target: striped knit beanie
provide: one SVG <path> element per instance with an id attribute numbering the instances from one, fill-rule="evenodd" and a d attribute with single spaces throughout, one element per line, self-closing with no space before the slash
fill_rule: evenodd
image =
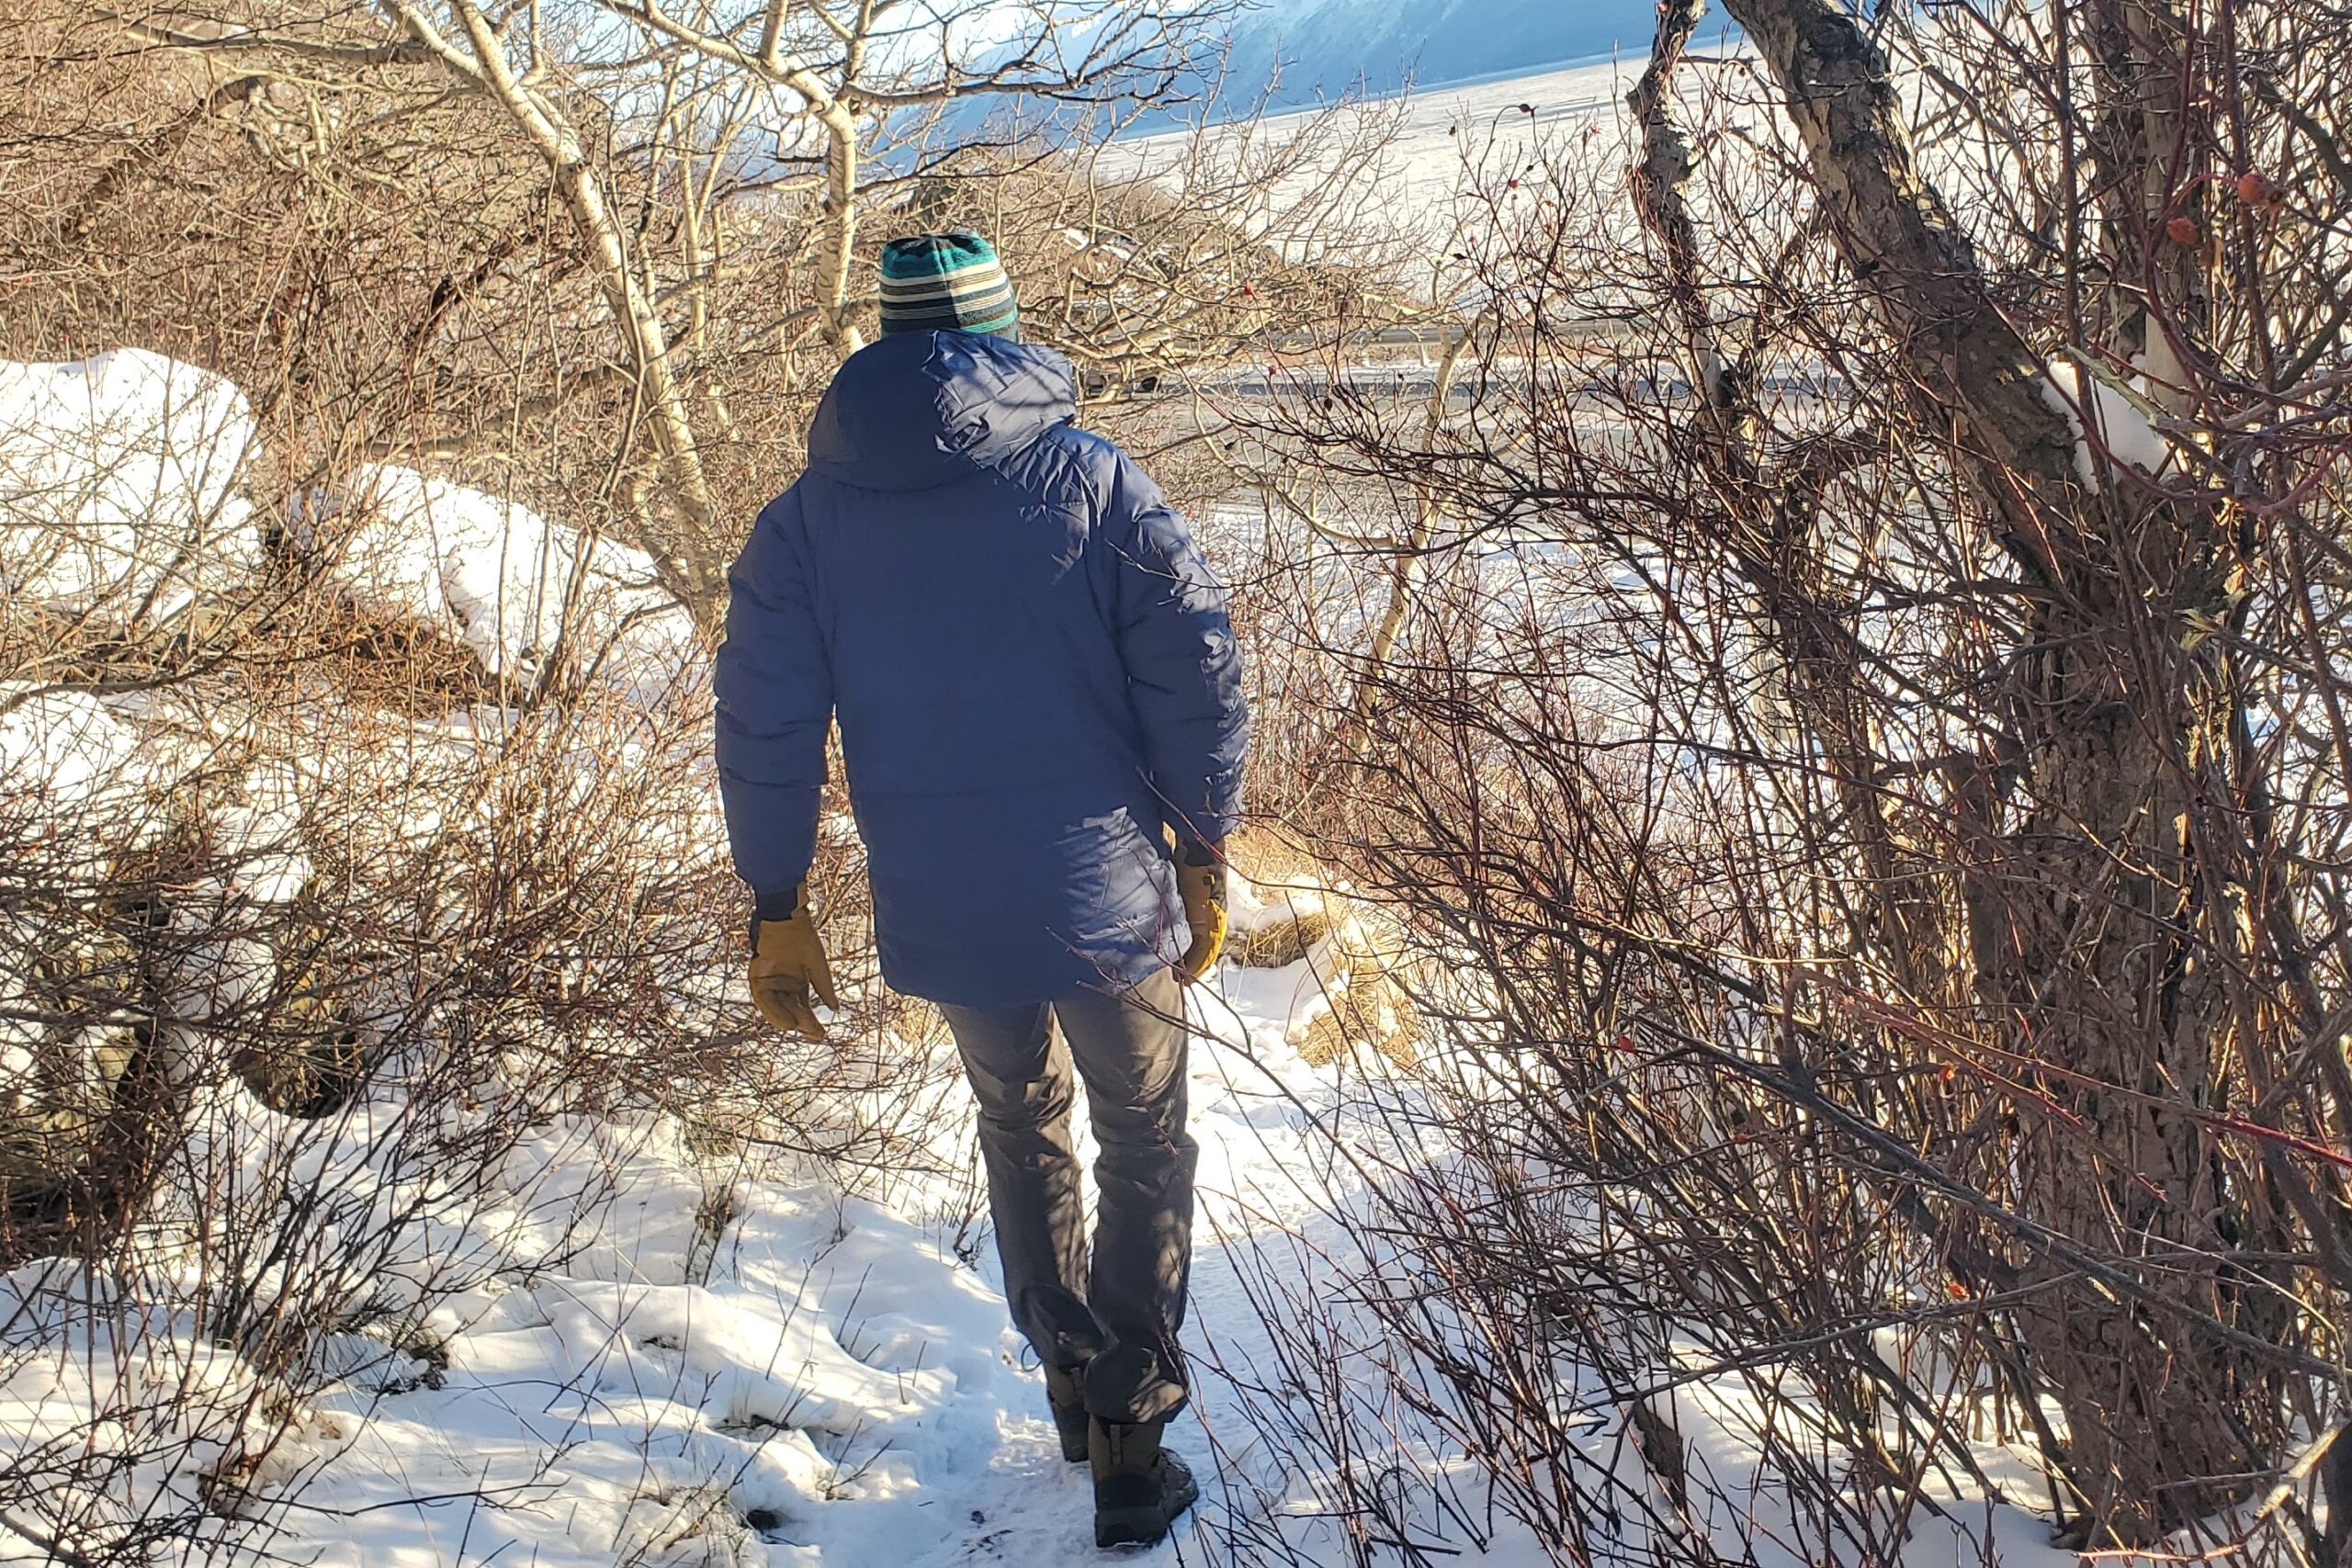
<path id="1" fill-rule="evenodd" d="M 880 324 L 884 333 L 943 329 L 984 333 L 1008 332 L 1017 324 L 1017 304 L 1012 286 L 989 242 L 977 233 L 957 231 L 896 238 L 886 242 L 880 258 Z"/>

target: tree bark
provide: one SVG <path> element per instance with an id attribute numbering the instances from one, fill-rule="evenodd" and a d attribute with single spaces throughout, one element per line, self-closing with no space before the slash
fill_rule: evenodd
<path id="1" fill-rule="evenodd" d="M 823 334 L 839 356 L 845 359 L 864 346 L 864 338 L 851 318 L 851 281 L 854 270 L 857 217 L 858 134 L 854 116 L 842 105 L 835 101 L 821 117 L 826 130 L 826 191 L 820 281 L 816 296 Z"/>
<path id="2" fill-rule="evenodd" d="M 1750 596 L 1744 633 L 1757 652 L 1751 718 L 1764 744 L 1813 750 L 1857 832 L 1868 872 L 1867 897 L 1881 929 L 1879 955 L 1916 993 L 1927 975 L 1913 954 L 1940 945 L 1936 915 L 1921 890 L 1929 879 L 1900 854 L 1877 787 L 1878 759 L 1853 668 L 1851 632 L 1820 603 L 1819 500 L 1837 467 L 1853 455 L 1833 449 L 1817 461 L 1794 460 L 1769 472 L 1752 375 L 1743 356 L 1726 353 L 1702 278 L 1699 235 L 1684 194 L 1692 162 L 1677 110 L 1674 75 L 1703 11 L 1703 0 L 1668 0 L 1661 4 L 1650 62 L 1628 100 L 1642 136 L 1643 156 L 1632 185 L 1636 207 L 1664 261 L 1668 303 L 1698 400 L 1687 434 L 1709 486 L 1709 523 Z M 1783 795 L 1775 829 L 1788 832 L 1804 804 Z"/>

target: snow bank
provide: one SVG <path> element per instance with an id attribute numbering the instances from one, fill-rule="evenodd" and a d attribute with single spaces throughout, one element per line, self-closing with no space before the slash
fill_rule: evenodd
<path id="1" fill-rule="evenodd" d="M 531 678 L 564 644 L 607 685 L 641 703 L 656 702 L 700 662 L 700 639 L 691 615 L 662 589 L 652 559 L 645 552 L 547 521 L 519 503 L 395 466 L 369 465 L 357 471 L 345 494 L 312 501 L 297 519 L 296 542 L 320 555 L 332 580 L 363 611 L 447 630 L 472 649 L 492 675 Z"/>
<path id="2" fill-rule="evenodd" d="M 101 605 L 124 615 L 165 618 L 243 579 L 259 558 L 258 530 L 239 482 L 259 448 L 254 422 L 243 397 L 223 378 L 151 352 L 122 349 L 73 363 L 0 363 L 0 594 L 74 610 Z"/>
<path id="3" fill-rule="evenodd" d="M 0 829 L 19 847 L 19 861 L 37 848 L 49 870 L 86 878 L 99 874 L 111 856 L 149 844 L 164 823 L 157 773 L 137 730 L 120 721 L 100 699 L 85 694 L 0 682 Z"/>
<path id="4" fill-rule="evenodd" d="M 0 363 L 0 595 L 70 611 L 101 608 L 117 616 L 160 620 L 247 583 L 262 559 L 260 531 L 241 481 L 262 449 L 247 400 L 226 378 L 148 351 L 122 349 L 73 363 Z M 319 553 L 336 584 L 365 610 L 449 630 L 496 676 L 531 678 L 563 643 L 603 688 L 646 706 L 670 697 L 707 662 L 694 618 L 670 597 L 646 553 L 555 524 L 512 502 L 395 466 L 362 467 L 344 493 L 300 498 L 290 519 L 293 543 Z"/>

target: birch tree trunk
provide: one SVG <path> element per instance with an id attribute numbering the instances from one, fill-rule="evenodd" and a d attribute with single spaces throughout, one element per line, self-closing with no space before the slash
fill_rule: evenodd
<path id="1" fill-rule="evenodd" d="M 863 335 L 854 321 L 851 283 L 854 265 L 857 229 L 858 131 L 855 116 L 837 101 L 823 115 L 826 141 L 823 234 L 817 301 L 823 334 L 840 358 L 845 359 L 865 346 Z"/>
<path id="2" fill-rule="evenodd" d="M 631 261 L 626 238 L 576 129 L 554 102 L 517 76 L 495 31 L 471 0 L 448 0 L 469 47 L 462 52 L 412 4 L 396 4 L 393 14 L 407 32 L 504 108 L 548 164 L 554 190 L 588 243 L 601 287 L 637 381 L 656 449 L 661 490 L 678 513 L 690 543 L 683 551 L 658 549 L 650 537 L 638 541 L 653 556 L 676 595 L 703 620 L 716 614 L 723 576 L 718 563 L 727 537 L 706 480 L 685 389 L 676 371 L 663 321 Z"/>

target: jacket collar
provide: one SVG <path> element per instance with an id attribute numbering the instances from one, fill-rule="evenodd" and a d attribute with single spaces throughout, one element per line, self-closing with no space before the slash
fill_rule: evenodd
<path id="1" fill-rule="evenodd" d="M 862 488 L 901 491 L 934 488 L 1000 465 L 1050 430 L 1076 417 L 1075 375 L 1068 360 L 1051 350 L 995 335 L 943 331 L 888 334 L 844 361 L 820 404 L 808 434 L 808 467 L 826 477 Z"/>

